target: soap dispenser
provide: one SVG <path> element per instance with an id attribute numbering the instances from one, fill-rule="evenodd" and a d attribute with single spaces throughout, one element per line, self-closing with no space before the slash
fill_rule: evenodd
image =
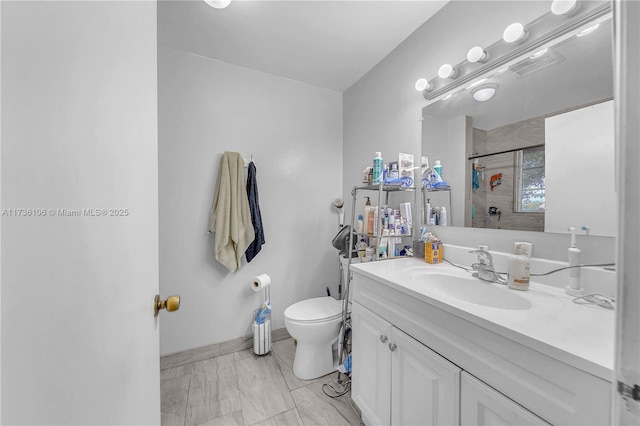
<path id="1" fill-rule="evenodd" d="M 569 273 L 570 276 L 569 281 L 569 285 L 565 287 L 566 294 L 576 297 L 583 296 L 585 291 L 580 286 L 581 275 L 580 264 L 580 257 L 581 251 L 576 244 L 576 236 L 574 227 L 569 227 L 568 229 L 571 234 L 571 244 L 568 249 Z"/>
<path id="2" fill-rule="evenodd" d="M 514 254 L 509 258 L 508 271 L 508 287 L 517 290 L 529 290 L 530 272 L 530 267 L 529 258 L 523 254 L 523 249 L 521 243 L 516 243 L 514 246 Z"/>

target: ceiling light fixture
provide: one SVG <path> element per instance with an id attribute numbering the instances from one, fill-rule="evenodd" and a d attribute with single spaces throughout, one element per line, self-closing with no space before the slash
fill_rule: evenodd
<path id="1" fill-rule="evenodd" d="M 487 78 L 483 78 L 473 83 L 466 88 L 467 90 L 470 89 L 471 89 L 487 81 Z"/>
<path id="2" fill-rule="evenodd" d="M 481 62 L 481 63 L 486 61 L 487 57 L 487 52 L 480 46 L 474 46 L 468 51 L 467 56 L 467 61 L 471 63 Z"/>
<path id="3" fill-rule="evenodd" d="M 589 27 L 582 31 L 576 34 L 576 37 L 581 37 L 590 33 L 594 31 L 599 28 L 600 24 L 599 23 Z"/>
<path id="4" fill-rule="evenodd" d="M 423 78 L 416 80 L 415 87 L 415 89 L 420 92 L 422 92 L 425 90 L 430 90 L 431 88 L 431 83 L 427 80 Z"/>
<path id="5" fill-rule="evenodd" d="M 567 15 L 576 10 L 577 4 L 577 0 L 553 0 L 551 7 L 551 12 L 556 15 Z"/>
<path id="6" fill-rule="evenodd" d="M 444 79 L 449 78 L 454 78 L 455 76 L 456 71 L 454 67 L 452 65 L 448 64 L 444 64 L 439 68 L 438 73 L 439 77 Z"/>
<path id="7" fill-rule="evenodd" d="M 520 23 L 513 23 L 508 26 L 503 33 L 503 40 L 508 43 L 512 43 L 514 42 L 524 40 L 526 33 L 524 26 Z"/>
<path id="8" fill-rule="evenodd" d="M 493 76 L 497 76 L 503 74 L 505 72 L 510 68 L 506 67 L 503 67 L 505 68 L 500 69 L 493 74 Z"/>
<path id="9" fill-rule="evenodd" d="M 478 88 L 472 92 L 472 96 L 476 101 L 483 102 L 490 100 L 496 93 L 497 85 L 486 85 Z"/>
<path id="10" fill-rule="evenodd" d="M 219 9 L 223 9 L 227 7 L 231 2 L 231 0 L 204 0 L 208 5 L 214 8 Z"/>
<path id="11" fill-rule="evenodd" d="M 547 53 L 548 49 L 549 48 L 545 48 L 531 55 L 530 58 L 533 59 L 537 58 Z"/>

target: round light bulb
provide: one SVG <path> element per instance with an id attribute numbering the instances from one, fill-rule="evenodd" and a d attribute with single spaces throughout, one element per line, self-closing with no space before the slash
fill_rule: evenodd
<path id="1" fill-rule="evenodd" d="M 231 0 L 204 0 L 208 5 L 214 8 L 218 9 L 222 9 L 228 7 L 231 2 Z"/>
<path id="2" fill-rule="evenodd" d="M 513 23 L 508 26 L 505 30 L 503 34 L 503 40 L 508 43 L 512 43 L 520 40 L 524 38 L 525 32 L 524 26 L 519 23 Z"/>
<path id="3" fill-rule="evenodd" d="M 453 66 L 449 64 L 444 64 L 439 68 L 438 73 L 439 77 L 444 79 L 447 78 L 451 78 L 455 75 L 455 70 Z"/>
<path id="4" fill-rule="evenodd" d="M 430 89 L 431 85 L 429 81 L 423 78 L 419 79 L 418 79 L 415 84 L 415 87 L 417 91 L 422 92 L 425 90 Z"/>
<path id="5" fill-rule="evenodd" d="M 577 4 L 577 0 L 553 0 L 551 7 L 551 12 L 556 15 L 562 15 L 571 13 L 576 8 Z"/>
<path id="6" fill-rule="evenodd" d="M 467 61 L 471 63 L 481 62 L 486 59 L 487 55 L 487 52 L 480 46 L 475 46 L 470 49 L 467 54 Z"/>
<path id="7" fill-rule="evenodd" d="M 599 28 L 600 24 L 599 23 L 589 27 L 575 35 L 578 37 L 581 37 L 590 33 L 594 31 Z"/>
<path id="8" fill-rule="evenodd" d="M 473 98 L 477 101 L 482 102 L 490 100 L 495 94 L 496 92 L 496 87 L 492 86 L 488 86 L 484 87 L 481 87 L 473 91 L 472 94 Z"/>

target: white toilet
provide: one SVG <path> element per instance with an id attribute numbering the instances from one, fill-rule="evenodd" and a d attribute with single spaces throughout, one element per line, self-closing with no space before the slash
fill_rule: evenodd
<path id="1" fill-rule="evenodd" d="M 314 379 L 330 373 L 336 369 L 338 363 L 337 350 L 337 342 L 342 320 L 342 302 L 327 296 L 304 300 L 289 306 L 284 312 L 285 325 L 288 332 L 297 342 L 293 368 L 295 376 L 304 380 Z"/>

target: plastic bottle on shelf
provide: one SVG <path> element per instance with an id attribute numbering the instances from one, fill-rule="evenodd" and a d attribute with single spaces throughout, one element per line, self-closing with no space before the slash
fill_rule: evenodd
<path id="1" fill-rule="evenodd" d="M 363 217 L 362 215 L 358 215 L 358 218 L 356 227 L 356 231 L 358 234 L 362 234 L 363 232 L 364 226 Z"/>
<path id="2" fill-rule="evenodd" d="M 395 255 L 395 250 L 396 252 L 395 246 L 396 242 L 395 231 L 394 229 L 390 229 L 388 232 L 389 238 L 388 237 L 387 249 L 388 257 L 394 257 Z"/>
<path id="3" fill-rule="evenodd" d="M 443 179 L 443 175 L 442 166 L 440 160 L 436 160 L 435 163 L 434 167 L 433 165 L 433 169 L 439 176 L 441 182 Z"/>
<path id="4" fill-rule="evenodd" d="M 377 185 L 383 182 L 383 174 L 384 166 L 382 157 L 381 152 L 376 152 L 376 155 L 373 161 L 373 185 Z"/>
<path id="5" fill-rule="evenodd" d="M 368 213 L 367 228 L 366 232 L 369 236 L 374 234 L 374 220 L 375 222 L 374 216 L 374 212 L 372 208 L 370 208 Z"/>
<path id="6" fill-rule="evenodd" d="M 438 223 L 442 226 L 447 226 L 448 224 L 447 212 L 445 207 L 443 205 L 440 210 L 440 223 Z"/>
<path id="7" fill-rule="evenodd" d="M 370 197 L 365 197 L 366 201 L 365 206 L 363 212 L 363 224 L 362 233 L 368 233 L 368 224 L 369 212 L 371 209 Z"/>

